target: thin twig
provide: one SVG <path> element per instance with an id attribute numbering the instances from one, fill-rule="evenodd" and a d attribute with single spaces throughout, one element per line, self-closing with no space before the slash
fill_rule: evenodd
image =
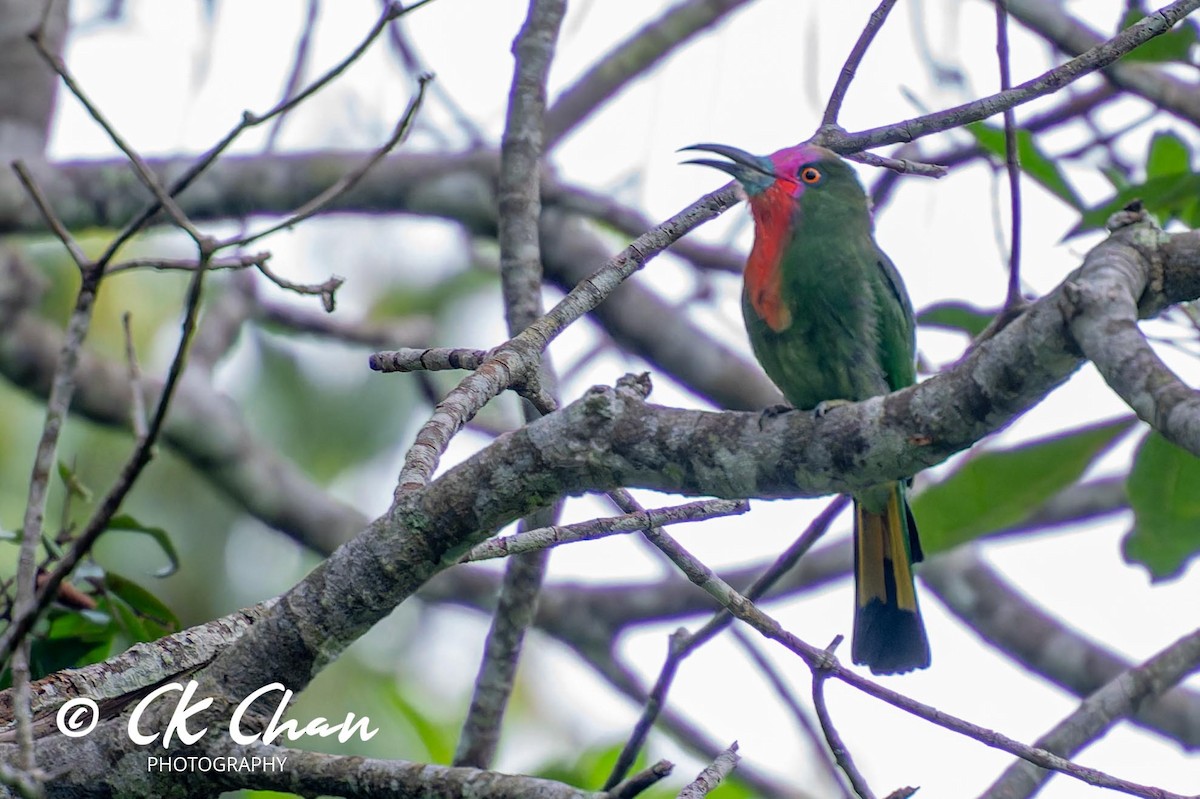
<path id="1" fill-rule="evenodd" d="M 62 584 L 104 531 L 145 467 L 153 457 L 158 437 L 164 424 L 168 407 L 181 377 L 199 313 L 205 270 L 201 268 L 195 271 L 188 289 L 180 342 L 173 359 L 145 436 L 137 441 L 116 482 L 106 494 L 68 551 L 45 578 L 32 605 L 15 611 L 10 624 L 0 635 L 0 663 L 7 659 L 15 644 L 26 636 L 40 615 L 53 602 Z M 61 361 L 77 360 L 81 335 L 73 353 L 64 352 Z M 94 273 L 94 283 L 97 287 L 103 273 L 99 263 L 87 272 Z M 85 272 L 84 286 L 79 293 L 81 298 L 90 282 Z M 42 516 L 40 510 L 35 528 L 40 530 Z M 35 476 L 39 465 L 35 460 Z M 205 245 L 197 245 L 202 252 Z"/>
<path id="2" fill-rule="evenodd" d="M 743 500 L 704 500 L 695 502 L 564 525 L 557 525 L 524 531 L 512 535 L 490 539 L 472 548 L 459 562 L 470 562 L 496 558 L 546 549 L 568 543 L 595 539 L 667 525 L 691 522 L 749 512 L 749 503 Z"/>
<path id="3" fill-rule="evenodd" d="M 261 231 L 245 236 L 236 236 L 221 242 L 217 248 L 242 247 L 281 230 L 292 227 L 316 214 L 338 198 L 353 189 L 366 174 L 372 168 L 397 146 L 405 140 L 423 100 L 428 83 L 433 79 L 433 74 L 426 73 L 419 76 L 417 92 L 410 100 L 408 106 L 387 141 L 373 152 L 361 165 L 342 177 L 332 185 L 291 213 L 284 220 Z"/>
<path id="4" fill-rule="evenodd" d="M 720 609 L 707 623 L 691 634 L 682 629 L 672 634 L 666 658 L 640 716 L 619 756 L 605 785 L 606 790 L 623 778 L 634 762 L 665 703 L 676 672 L 683 659 L 727 627 L 734 617 L 727 609 Z M 796 540 L 747 589 L 746 596 L 752 601 L 762 596 L 815 544 L 845 507 L 849 504 L 849 497 L 842 495 L 831 501 Z M 621 489 L 608 494 L 625 512 L 635 512 L 641 508 L 627 491 Z M 652 534 L 646 537 L 658 546 L 657 542 Z"/>
<path id="5" fill-rule="evenodd" d="M 706 796 L 718 786 L 736 767 L 740 759 L 738 753 L 738 744 L 735 740 L 729 747 L 718 755 L 714 762 L 701 771 L 696 778 L 679 792 L 678 799 L 700 799 Z"/>
<path id="6" fill-rule="evenodd" d="M 1096 739 L 1120 720 L 1133 714 L 1146 700 L 1164 693 L 1200 666 L 1200 630 L 1196 630 L 1171 644 L 1140 665 L 1123 672 L 1087 698 L 1070 714 L 1035 742 L 1036 746 L 1063 756 L 1071 756 Z M 1020 799 L 1033 796 L 1053 774 L 1020 759 L 1011 765 L 982 795 Z"/>
<path id="7" fill-rule="evenodd" d="M 243 132 L 287 112 L 326 86 L 357 61 L 392 20 L 425 4 L 429 0 L 423 0 L 407 8 L 396 2 L 387 3 L 380 17 L 358 45 L 344 58 L 294 96 L 282 100 L 263 114 L 244 113 L 241 121 L 210 149 L 192 163 L 182 176 L 170 185 L 167 193 L 173 197 L 183 191 L 221 155 L 226 151 Z M 114 258 L 116 253 L 163 208 L 156 198 L 146 206 L 120 231 L 101 256 L 98 262 L 107 264 Z"/>
<path id="8" fill-rule="evenodd" d="M 826 740 L 816 728 L 792 691 L 778 671 L 744 631 L 738 626 L 733 626 L 730 631 L 732 636 L 749 656 L 766 678 L 781 701 L 786 705 L 803 735 L 810 743 L 817 759 L 824 769 L 831 783 L 836 786 L 845 799 L 853 799 L 842 780 L 842 775 L 832 755 Z"/>
<path id="9" fill-rule="evenodd" d="M 320 0 L 308 0 L 306 17 L 292 61 L 292 65 L 281 99 L 285 103 L 297 92 L 308 64 L 313 35 L 320 12 Z M 268 131 L 263 148 L 264 153 L 274 151 L 286 117 L 286 111 L 275 117 Z"/>
<path id="10" fill-rule="evenodd" d="M 686 0 L 671 7 L 660 17 L 647 23 L 596 61 L 594 66 L 563 91 L 546 115 L 545 149 L 550 150 L 587 118 L 624 87 L 648 71 L 682 44 L 720 21 L 749 2 L 749 0 Z"/>
<path id="11" fill-rule="evenodd" d="M 431 99 L 439 100 L 454 119 L 455 123 L 466 136 L 471 146 L 479 148 L 487 146 L 489 142 L 488 138 L 448 91 L 445 85 L 439 82 L 432 85 L 433 95 Z M 387 27 L 389 43 L 393 52 L 397 55 L 410 76 L 429 71 L 411 45 L 400 20 L 396 18 Z M 445 136 L 440 130 L 434 129 L 433 133 L 440 135 L 443 144 L 450 143 L 449 137 Z M 384 7 L 389 6 L 389 0 L 381 0 Z M 411 5 L 406 11 L 414 10 Z"/>
<path id="12" fill-rule="evenodd" d="M 912 174 L 926 177 L 939 178 L 944 177 L 949 171 L 948 167 L 938 164 L 884 156 L 868 151 L 857 152 L 845 156 L 850 160 L 869 165 L 886 169 L 897 174 Z"/>
<path id="13" fill-rule="evenodd" d="M 672 773 L 674 764 L 664 759 L 633 775 L 607 792 L 607 799 L 632 799 Z"/>
<path id="14" fill-rule="evenodd" d="M 957 106 L 902 122 L 850 133 L 830 132 L 823 141 L 825 145 L 841 153 L 855 152 L 884 145 L 910 141 L 984 119 L 1053 92 L 1085 76 L 1112 64 L 1140 45 L 1166 32 L 1186 16 L 1200 7 L 1200 0 L 1176 0 L 1113 37 L 1071 60 L 1013 88 Z"/>
<path id="15" fill-rule="evenodd" d="M 880 4 L 871 14 L 843 66 L 829 99 L 822 118 L 822 127 L 836 125 L 845 96 L 867 50 L 895 4 L 897 0 L 881 0 Z"/>
<path id="16" fill-rule="evenodd" d="M 862 799 L 876 799 L 864 777 L 858 769 L 834 724 L 825 699 L 824 686 L 829 675 L 825 668 L 818 667 L 812 671 L 812 691 L 814 708 L 829 750 L 833 755 L 836 762 L 848 778 L 855 793 Z M 840 634 L 824 651 L 831 657 L 843 638 Z"/>
<path id="17" fill-rule="evenodd" d="M 125 154 L 139 180 L 154 196 L 156 200 L 180 229 L 187 233 L 202 251 L 208 251 L 212 245 L 209 239 L 198 231 L 175 202 L 170 192 L 164 189 L 140 155 L 117 131 L 84 91 L 60 56 L 50 50 L 39 31 L 31 34 L 30 39 L 41 56 L 60 77 L 67 87 L 93 119 L 105 132 L 113 143 Z"/>
<path id="18" fill-rule="evenodd" d="M 344 283 L 344 278 L 333 275 L 321 284 L 301 284 L 290 281 L 277 274 L 267 266 L 266 259 L 254 263 L 261 274 L 284 290 L 303 295 L 320 296 L 323 307 L 327 313 L 332 313 L 335 309 L 335 298 L 337 289 Z M 249 237 L 249 240 L 261 237 L 256 235 Z M 297 218 L 293 223 L 301 221 Z"/>
<path id="19" fill-rule="evenodd" d="M 20 739 L 29 745 L 22 745 L 22 768 L 28 772 L 34 768 L 31 728 L 28 722 L 29 650 L 25 637 L 39 609 L 39 598 L 49 604 L 56 591 L 37 593 L 37 550 L 42 538 L 50 479 L 61 434 L 76 386 L 75 378 L 83 343 L 90 325 L 103 272 L 100 266 L 77 260 L 81 273 L 81 282 L 68 323 L 46 404 L 45 418 L 34 457 L 18 555 L 17 583 L 11 623 L 0 635 L 0 664 L 4 664 L 15 651 L 21 650 L 12 664 L 13 678 L 17 696 L 17 715 Z M 15 169 L 52 229 L 66 230 L 21 164 L 14 164 Z M 73 241 L 68 233 L 62 240 L 70 252 Z"/>
<path id="20" fill-rule="evenodd" d="M 1030 117 L 1025 122 L 1024 129 L 1032 133 L 1039 133 L 1073 121 L 1081 117 L 1088 118 L 1091 113 L 1116 97 L 1118 92 L 1107 84 L 1102 84 L 1096 88 L 1078 93 L 1044 112 Z M 926 160 L 945 167 L 949 169 L 986 155 L 986 151 L 977 143 L 972 142 L 953 146 L 939 153 L 929 156 Z M 898 172 L 886 171 L 881 173 L 870 189 L 872 207 L 879 208 L 885 205 L 898 181 Z M 903 161 L 903 156 L 920 155 L 919 144 L 907 144 L 893 153 Z"/>
<path id="21" fill-rule="evenodd" d="M 138 257 L 108 265 L 104 274 L 111 275 L 129 271 L 148 269 L 159 271 L 193 271 L 200 267 L 199 259 L 180 258 Z M 210 259 L 206 268 L 210 271 L 246 269 L 252 267 L 261 268 L 271 256 L 270 252 L 264 251 L 252 254 L 241 254 Z M 314 291 L 304 291 L 303 293 L 318 293 Z"/>
<path id="22" fill-rule="evenodd" d="M 450 440 L 484 405 L 526 374 L 535 372 L 543 350 L 568 326 L 598 305 L 629 277 L 681 236 L 732 206 L 737 200 L 731 186 L 707 195 L 664 222 L 643 234 L 572 289 L 556 306 L 521 333 L 495 349 L 486 361 L 438 403 L 431 418 L 421 429 L 407 453 L 396 490 L 398 494 L 419 488 L 428 482 Z"/>
<path id="23" fill-rule="evenodd" d="M 831 676 L 869 695 L 936 725 L 973 739 L 987 746 L 1007 752 L 1039 766 L 1061 772 L 1093 786 L 1107 788 L 1147 799 L 1189 799 L 1181 795 L 1159 788 L 1138 784 L 1073 762 L 1047 751 L 1026 745 L 1000 733 L 977 725 L 888 689 L 842 666 L 832 655 L 805 642 L 783 628 L 777 621 L 760 610 L 745 596 L 736 591 L 663 531 L 654 541 L 689 579 L 708 593 L 739 619 L 749 624 L 766 637 L 779 643 L 802 659 L 811 670 L 824 669 Z"/>
<path id="24" fill-rule="evenodd" d="M 92 263 L 65 225 L 53 210 L 49 200 L 29 172 L 23 160 L 17 160 L 12 163 L 12 168 L 50 229 L 60 241 L 80 270 L 86 270 Z"/>
<path id="25" fill-rule="evenodd" d="M 1005 160 L 1010 192 L 1011 230 L 1009 248 L 1009 275 L 1006 298 L 1004 306 L 1007 310 L 1015 309 L 1024 304 L 1020 289 L 1021 228 L 1022 222 L 1019 155 L 1015 114 L 1013 108 L 1006 108 L 1003 113 L 1005 141 Z M 1000 77 L 1001 92 L 1008 91 L 1011 87 L 1007 0 L 996 0 L 997 36 L 997 49 Z"/>
<path id="26" fill-rule="evenodd" d="M 131 324 L 131 314 L 127 311 L 122 316 L 122 323 L 125 340 L 125 352 L 131 391 L 131 406 L 130 410 L 131 426 L 136 439 L 143 439 L 148 435 L 147 425 L 146 408 L 141 371 L 137 358 Z"/>
<path id="27" fill-rule="evenodd" d="M 32 642 L 26 636 L 18 643 L 10 662 L 10 672 L 14 691 L 13 708 L 18 746 L 18 767 L 27 775 L 32 775 L 37 766 L 33 730 L 30 660 L 31 656 Z M 22 603 L 22 586 L 18 584 L 18 608 Z M 31 600 L 32 589 L 25 593 Z"/>

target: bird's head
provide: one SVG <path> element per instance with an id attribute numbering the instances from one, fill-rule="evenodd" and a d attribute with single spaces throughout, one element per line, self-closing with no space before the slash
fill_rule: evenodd
<path id="1" fill-rule="evenodd" d="M 752 203 L 770 190 L 798 201 L 807 190 L 849 184 L 861 190 L 853 171 L 837 154 L 825 148 L 808 144 L 801 144 L 785 148 L 766 156 L 755 155 L 731 146 L 716 144 L 697 144 L 681 149 L 715 153 L 730 160 L 725 161 L 703 158 L 690 160 L 685 163 L 709 166 L 725 172 L 736 179 Z"/>
<path id="2" fill-rule="evenodd" d="M 727 161 L 702 158 L 684 162 L 713 167 L 734 177 L 746 195 L 759 228 L 770 228 L 773 235 L 781 235 L 780 224 L 792 225 L 801 217 L 814 213 L 828 224 L 853 226 L 861 224 L 870 227 L 869 203 L 853 168 L 831 150 L 811 144 L 798 144 L 765 156 L 754 155 L 737 148 L 716 144 L 699 144 L 681 149 L 714 153 L 726 157 Z"/>

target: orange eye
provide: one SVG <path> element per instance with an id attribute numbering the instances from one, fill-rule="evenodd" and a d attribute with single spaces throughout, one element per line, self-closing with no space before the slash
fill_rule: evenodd
<path id="1" fill-rule="evenodd" d="M 822 173 L 816 167 L 808 166 L 800 170 L 799 176 L 802 181 L 807 184 L 816 184 L 822 179 Z"/>

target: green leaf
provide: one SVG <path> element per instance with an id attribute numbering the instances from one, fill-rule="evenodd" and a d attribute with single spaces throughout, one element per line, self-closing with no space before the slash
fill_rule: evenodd
<path id="1" fill-rule="evenodd" d="M 1169 442 L 1158 433 L 1151 431 L 1140 445 L 1127 481 L 1127 488 L 1134 519 L 1133 529 L 1123 540 L 1123 553 L 1126 560 L 1146 567 L 1155 582 L 1178 576 L 1200 548 L 1200 459 Z"/>
<path id="2" fill-rule="evenodd" d="M 602 744 L 590 747 L 570 756 L 556 758 L 540 766 L 533 772 L 533 776 L 577 786 L 592 785 L 602 785 L 607 779 L 624 747 L 623 741 L 610 744 Z M 630 768 L 630 773 L 635 773 L 647 767 L 646 753 L 643 749 L 638 754 Z"/>
<path id="3" fill-rule="evenodd" d="M 252 428 L 319 481 L 328 481 L 392 446 L 408 421 L 407 408 L 416 401 L 416 381 L 401 375 L 379 375 L 362 368 L 355 377 L 344 376 L 337 380 L 322 380 L 305 367 L 303 356 L 286 341 L 260 333 L 254 338 L 260 365 L 246 386 L 246 414 Z"/>
<path id="4" fill-rule="evenodd" d="M 1190 63 L 1190 50 L 1198 43 L 1197 26 L 1192 20 L 1183 20 L 1171 30 L 1153 38 L 1128 53 L 1123 60 L 1149 62 L 1173 62 Z M 1132 7 L 1122 18 L 1121 29 L 1128 28 L 1146 16 L 1144 10 Z"/>
<path id="5" fill-rule="evenodd" d="M 1190 173 L 1191 155 L 1190 147 L 1176 134 L 1170 131 L 1160 131 L 1152 137 L 1147 156 L 1146 173 L 1148 178 L 1175 175 L 1184 175 Z"/>
<path id="6" fill-rule="evenodd" d="M 91 490 L 82 482 L 72 468 L 64 462 L 60 460 L 57 465 L 59 478 L 68 492 L 68 496 L 78 497 L 85 502 L 91 502 L 93 494 Z"/>
<path id="7" fill-rule="evenodd" d="M 438 313 L 460 299 L 494 287 L 498 281 L 495 271 L 472 267 L 452 274 L 427 287 L 408 285 L 393 286 L 376 297 L 367 314 L 369 321 L 390 320 L 421 314 Z"/>
<path id="8" fill-rule="evenodd" d="M 1037 147 L 1033 134 L 1026 130 L 1017 130 L 1017 148 L 1021 171 L 1073 208 L 1082 209 L 1083 203 L 1053 160 L 1048 157 Z M 976 122 L 965 126 L 983 149 L 1002 159 L 1005 157 L 1005 136 L 1003 128 Z"/>
<path id="9" fill-rule="evenodd" d="M 1007 450 L 988 451 L 969 459 L 944 479 L 913 497 L 912 508 L 919 527 L 923 546 L 927 553 L 939 552 L 1021 522 L 1043 503 L 1078 480 L 1094 459 L 1133 427 L 1135 420 L 1130 416 L 1019 445 Z"/>
<path id="10" fill-rule="evenodd" d="M 1157 216 L 1163 224 L 1172 219 L 1179 219 L 1187 224 L 1194 225 L 1192 218 L 1196 211 L 1196 198 L 1200 193 L 1200 174 L 1178 174 L 1159 176 L 1122 190 L 1105 202 L 1084 212 L 1079 223 L 1064 236 L 1065 240 L 1089 231 L 1103 228 L 1109 216 L 1123 208 L 1136 199 L 1141 199 L 1147 211 Z"/>
<path id="11" fill-rule="evenodd" d="M 426 750 L 428 763 L 450 763 L 454 755 L 458 730 L 430 718 L 408 700 L 396 689 L 387 693 L 393 707 L 408 724 Z"/>
<path id="12" fill-rule="evenodd" d="M 113 634 L 112 619 L 109 613 L 102 610 L 77 610 L 66 611 L 52 619 L 45 637 L 46 640 L 61 640 L 74 639 L 91 643 L 110 640 Z"/>
<path id="13" fill-rule="evenodd" d="M 916 320 L 919 325 L 964 332 L 972 338 L 978 336 L 994 318 L 996 312 L 959 301 L 946 301 L 928 306 L 917 315 Z"/>
<path id="14" fill-rule="evenodd" d="M 1163 224 L 1175 218 L 1194 228 L 1200 221 L 1200 175 L 1193 174 L 1191 166 L 1192 158 L 1191 148 L 1180 136 L 1170 131 L 1159 131 L 1152 138 L 1147 151 L 1144 182 L 1132 185 L 1114 181 L 1117 193 L 1101 204 L 1084 211 L 1078 224 L 1064 236 L 1064 240 L 1087 231 L 1102 228 L 1111 214 L 1122 209 L 1134 200 L 1141 200 L 1146 210 L 1158 217 Z M 1117 173 L 1107 173 L 1111 179 Z"/>
<path id="15" fill-rule="evenodd" d="M 155 640 L 180 629 L 181 625 L 173 611 L 154 595 L 141 586 L 116 573 L 110 571 L 105 574 L 103 583 L 114 612 L 122 615 L 122 620 L 126 619 L 127 612 L 137 615 L 137 623 L 134 628 L 141 630 L 146 637 L 135 639 L 144 641 Z"/>
<path id="16" fill-rule="evenodd" d="M 139 533 L 149 536 L 158 544 L 160 549 L 168 558 L 168 564 L 152 575 L 161 578 L 169 576 L 177 571 L 179 566 L 179 556 L 167 532 L 161 528 L 145 525 L 141 523 L 131 516 L 126 514 L 122 514 L 113 517 L 108 524 L 107 531 L 121 531 Z"/>

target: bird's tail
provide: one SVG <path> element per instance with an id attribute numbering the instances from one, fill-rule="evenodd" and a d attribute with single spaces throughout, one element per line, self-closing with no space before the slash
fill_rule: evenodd
<path id="1" fill-rule="evenodd" d="M 905 496 L 905 483 L 897 482 L 891 486 L 882 512 L 869 511 L 856 499 L 854 537 L 855 551 L 856 607 L 852 653 L 854 663 L 868 666 L 874 674 L 895 674 L 926 667 L 931 663 L 928 642 L 917 602 L 912 566 L 922 558 L 916 527 Z"/>

